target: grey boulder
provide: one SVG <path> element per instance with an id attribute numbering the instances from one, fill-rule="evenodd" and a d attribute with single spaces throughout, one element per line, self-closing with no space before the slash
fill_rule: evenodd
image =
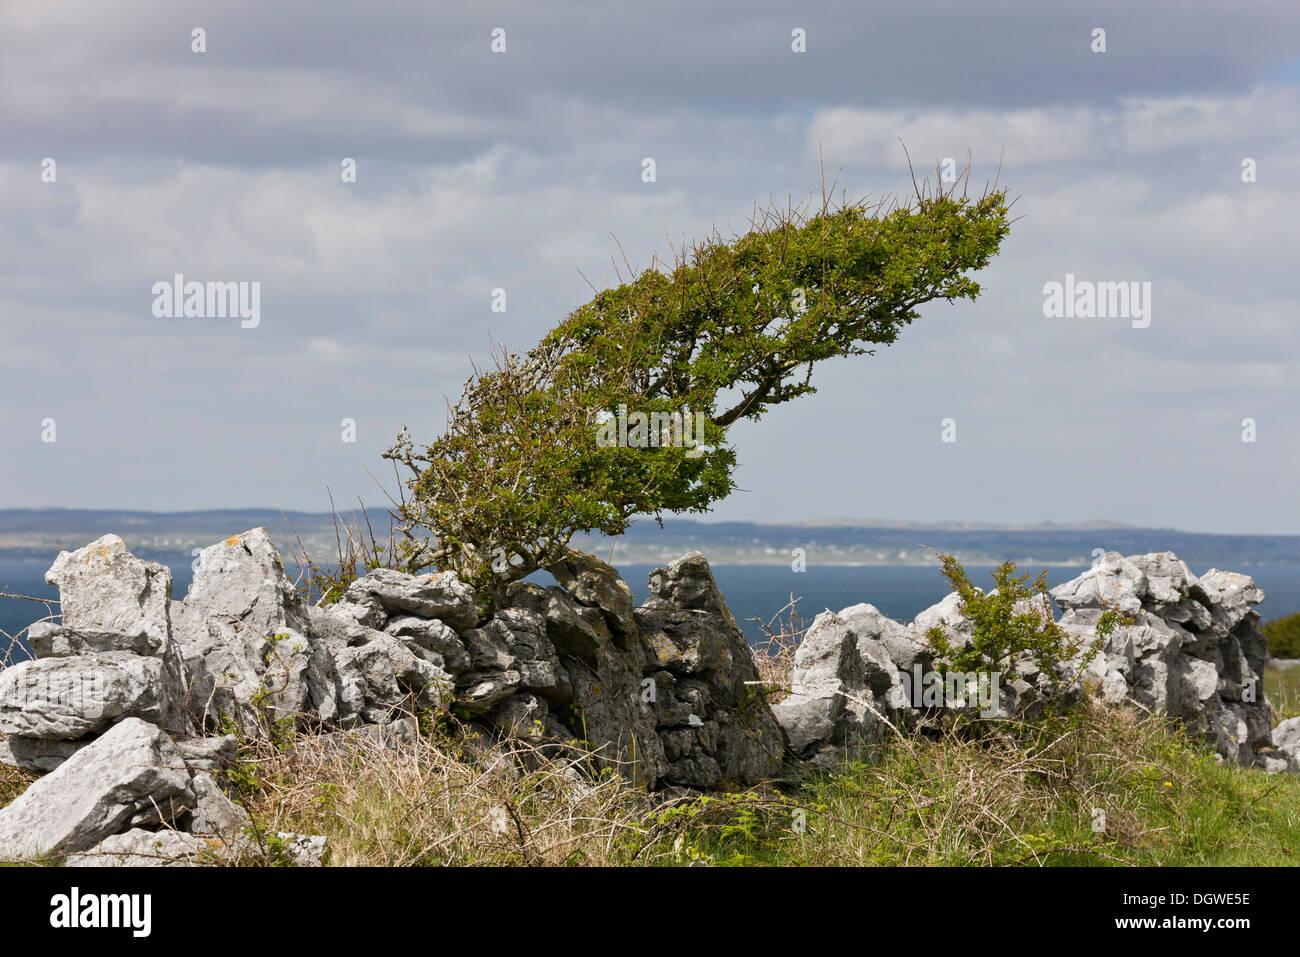
<path id="1" fill-rule="evenodd" d="M 32 783 L 22 795 L 0 811 L 0 859 L 13 860 L 87 850 L 108 837 L 132 826 L 169 823 L 193 806 L 194 795 L 180 749 L 164 731 L 137 718 L 126 718 L 61 764 L 56 770 Z"/>
<path id="2" fill-rule="evenodd" d="M 387 634 L 420 647 L 436 655 L 438 665 L 455 676 L 470 669 L 472 661 L 461 640 L 450 626 L 437 619 L 425 619 L 407 615 L 401 615 L 390 620 L 384 630 Z"/>
<path id="3" fill-rule="evenodd" d="M 440 708 L 446 704 L 453 686 L 453 678 L 437 664 L 422 657 L 402 641 L 382 632 L 371 631 L 369 640 L 357 645 L 347 645 L 333 653 L 333 665 L 338 687 L 340 718 L 357 719 L 374 724 L 382 724 L 406 714 L 414 713 L 427 708 Z"/>
<path id="4" fill-rule="evenodd" d="M 649 575 L 650 598 L 633 614 L 645 656 L 642 683 L 644 697 L 647 679 L 654 683 L 654 723 L 669 766 L 663 777 L 667 783 L 696 787 L 751 784 L 781 775 L 787 743 L 786 734 L 772 712 L 747 643 L 702 553 L 692 552 Z"/>
<path id="5" fill-rule="evenodd" d="M 790 695 L 771 709 L 788 736 L 793 752 L 808 759 L 830 746 L 836 756 L 854 752 L 881 741 L 887 728 L 883 721 L 912 707 L 884 639 L 887 634 L 899 648 L 912 648 L 900 642 L 903 626 L 884 617 L 873 605 L 860 604 L 836 613 L 827 611 L 818 615 L 795 653 Z"/>
<path id="6" fill-rule="evenodd" d="M 371 600 L 376 601 L 390 614 L 406 613 L 426 618 L 438 618 L 457 630 L 474 627 L 478 620 L 473 589 L 452 572 L 443 572 L 415 575 L 381 567 L 354 581 L 345 594 L 344 600 L 350 603 L 364 605 Z"/>
<path id="7" fill-rule="evenodd" d="M 22 662 L 0 671 L 0 732 L 30 738 L 72 740 L 101 730 L 124 717 L 138 717 L 178 734 L 189 728 L 183 707 L 184 689 L 161 657 L 143 657 L 127 651 L 91 652 L 75 657 L 47 658 Z"/>
<path id="8" fill-rule="evenodd" d="M 196 835 L 209 835 L 233 838 L 241 836 L 249 824 L 248 813 L 224 793 L 210 774 L 206 772 L 195 772 L 191 784 L 196 799 L 190 809 L 189 832 Z"/>
<path id="9" fill-rule="evenodd" d="M 39 624 L 35 630 L 34 652 L 45 657 L 76 655 L 98 651 L 154 657 L 162 663 L 161 687 L 168 697 L 160 703 L 163 714 L 160 724 L 181 734 L 191 726 L 185 695 L 189 680 L 182 653 L 175 640 L 170 617 L 172 574 L 165 566 L 137 558 L 130 553 L 119 536 L 107 535 L 74 552 L 61 552 L 45 576 L 47 581 L 60 589 L 61 625 Z"/>
<path id="10" fill-rule="evenodd" d="M 280 557 L 264 528 L 257 528 L 232 537 L 201 551 L 199 565 L 185 601 L 172 606 L 173 627 L 192 677 L 191 698 L 198 703 L 207 723 L 217 725 L 225 715 L 256 728 L 263 707 L 275 719 L 290 717 L 301 722 L 315 716 L 327 721 L 333 717 L 334 687 L 330 679 L 328 654 L 312 636 L 305 605 L 287 577 Z"/>
<path id="11" fill-rule="evenodd" d="M 193 866 L 205 857 L 210 856 L 213 850 L 201 837 L 169 829 L 154 831 L 141 828 L 134 828 L 123 833 L 106 837 L 91 849 L 69 855 L 64 864 L 69 867 L 116 867 L 123 866 L 138 867 Z"/>
<path id="12" fill-rule="evenodd" d="M 1285 761 L 1287 770 L 1294 772 L 1300 772 L 1300 717 L 1295 717 L 1282 722 L 1273 730 L 1271 735 L 1277 757 Z"/>
<path id="13" fill-rule="evenodd" d="M 633 605 L 630 589 L 616 570 L 607 563 L 592 555 L 571 549 L 564 559 L 547 569 L 564 589 L 572 594 L 581 604 L 601 610 L 613 634 L 618 638 L 634 634 Z"/>
<path id="14" fill-rule="evenodd" d="M 164 565 L 141 560 L 130 554 L 121 538 L 115 535 L 106 535 L 75 552 L 62 552 L 46 574 L 46 581 L 60 588 L 62 624 L 68 629 L 124 635 L 144 635 L 152 645 L 151 651 L 160 650 L 170 637 L 168 610 L 171 594 L 172 575 Z"/>
<path id="15" fill-rule="evenodd" d="M 178 739 L 177 743 L 187 767 L 195 771 L 213 771 L 222 770 L 232 765 L 235 761 L 237 753 L 237 739 L 232 735 Z"/>

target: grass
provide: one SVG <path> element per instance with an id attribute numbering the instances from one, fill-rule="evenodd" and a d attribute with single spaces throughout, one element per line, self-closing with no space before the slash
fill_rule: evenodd
<path id="1" fill-rule="evenodd" d="M 610 773 L 593 777 L 571 760 L 554 757 L 523 741 L 487 749 L 443 729 L 416 736 L 408 745 L 392 748 L 363 733 L 348 732 L 329 736 L 297 737 L 290 748 L 278 749 L 265 743 L 247 745 L 235 784 L 256 825 L 256 836 L 285 832 L 326 835 L 330 864 L 380 866 L 461 865 L 619 865 L 655 862 L 654 823 L 649 796 Z M 257 841 L 242 863 L 261 864 L 276 853 L 274 842 Z"/>
<path id="2" fill-rule="evenodd" d="M 284 831 L 326 835 L 329 865 L 731 865 L 818 866 L 981 865 L 1190 866 L 1295 865 L 1300 857 L 1300 775 L 1272 775 L 1228 765 L 1165 721 L 1126 710 L 1087 706 L 1036 725 L 1002 722 L 948 728 L 927 737 L 895 737 L 863 760 L 798 782 L 774 783 L 742 793 L 667 797 L 649 795 L 610 774 L 592 781 L 570 758 L 549 757 L 525 742 L 483 748 L 439 730 L 394 751 L 362 733 L 297 739 L 289 750 L 249 744 L 237 783 L 261 835 Z M 242 863 L 272 862 L 276 847 L 264 841 L 251 845 Z"/>
<path id="3" fill-rule="evenodd" d="M 934 739 L 895 739 L 870 761 L 846 766 L 841 774 L 816 778 L 777 801 L 751 799 L 749 810 L 719 810 L 706 828 L 697 827 L 693 854 L 716 863 L 831 866 L 914 865 L 1087 865 L 1192 866 L 1293 865 L 1300 862 L 1300 775 L 1272 775 L 1224 764 L 1163 721 L 1118 710 L 1091 708 L 1035 727 L 1003 725 L 976 739 L 950 732 Z"/>
<path id="4" fill-rule="evenodd" d="M 1287 668 L 1266 667 L 1264 675 L 1264 689 L 1273 709 L 1274 723 L 1300 715 L 1300 665 Z"/>
<path id="5" fill-rule="evenodd" d="M 38 773 L 0 764 L 0 807 L 6 806 L 23 793 L 29 785 L 39 777 Z"/>

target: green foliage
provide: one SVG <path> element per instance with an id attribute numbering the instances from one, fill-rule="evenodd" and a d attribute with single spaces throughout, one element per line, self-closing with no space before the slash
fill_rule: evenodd
<path id="1" fill-rule="evenodd" d="M 728 240 L 716 234 L 676 254 L 674 264 L 653 266 L 578 308 L 526 355 L 502 351 L 494 368 L 469 380 L 441 438 L 420 449 L 405 429 L 385 456 L 407 467 L 409 495 L 398 505 L 399 527 L 413 539 L 432 529 L 437 543 L 411 552 L 407 563 L 453 568 L 475 584 L 508 582 L 560 560 L 576 531 L 619 535 L 636 516 L 705 511 L 735 488 L 736 453 L 726 440 L 729 426 L 743 419 L 758 420 L 768 408 L 814 392 L 813 368 L 827 359 L 873 354 L 875 346 L 892 344 L 925 301 L 977 298 L 981 288 L 968 274 L 987 266 L 1009 229 L 1007 197 L 999 189 L 973 199 L 952 189 L 917 190 L 914 203 L 888 205 L 829 201 L 759 214 L 748 233 Z M 662 418 L 641 434 L 648 447 L 601 443 L 601 421 L 620 410 Z M 703 412 L 702 432 L 689 445 L 682 425 Z"/>
<path id="2" fill-rule="evenodd" d="M 850 763 L 834 774 L 813 777 L 787 793 L 714 795 L 660 811 L 655 822 L 667 863 L 762 864 L 779 866 L 1026 865 L 1051 866 L 1295 866 L 1300 829 L 1300 776 L 1266 774 L 1215 760 L 1212 750 L 1160 717 L 1086 703 L 1081 709 L 1052 716 L 1015 734 L 972 737 L 951 731 L 938 736 L 889 740 L 873 763 Z"/>
<path id="3" fill-rule="evenodd" d="M 1294 614 L 1265 623 L 1262 629 L 1267 639 L 1270 655 L 1280 658 L 1300 658 L 1300 611 Z"/>
<path id="4" fill-rule="evenodd" d="M 937 656 L 939 671 L 974 672 L 1011 662 L 1024 655 L 1030 656 L 1041 671 L 1050 675 L 1059 674 L 1062 665 L 1083 653 L 1085 663 L 1099 652 L 1102 641 L 1095 642 L 1093 648 L 1084 648 L 1081 641 L 1056 624 L 1044 570 L 1031 584 L 1028 574 L 1017 575 L 1015 562 L 1003 562 L 992 573 L 996 589 L 986 593 L 972 584 L 963 566 L 952 555 L 940 555 L 943 573 L 960 599 L 958 611 L 974 627 L 970 643 L 960 645 L 952 642 L 945 628 L 934 626 L 925 633 Z M 1107 609 L 1097 624 L 1097 631 L 1103 640 L 1125 621 L 1114 609 Z"/>

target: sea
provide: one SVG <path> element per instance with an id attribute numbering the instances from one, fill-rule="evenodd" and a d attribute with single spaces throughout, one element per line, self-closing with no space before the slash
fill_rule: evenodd
<path id="1" fill-rule="evenodd" d="M 886 616 L 906 622 L 941 599 L 951 590 L 936 566 L 901 565 L 823 566 L 810 565 L 805 572 L 796 572 L 786 565 L 717 565 L 712 568 L 724 596 L 751 644 L 762 644 L 769 635 L 765 625 L 778 634 L 790 622 L 790 604 L 806 626 L 822 610 L 836 611 L 861 602 L 873 604 Z M 1262 565 L 1236 569 L 1251 575 L 1267 596 L 1257 609 L 1265 621 L 1300 611 L 1300 565 Z M 58 599 L 58 589 L 44 583 L 48 560 L 0 559 L 0 591 L 40 598 Z M 13 598 L 0 598 L 0 631 L 11 636 L 49 613 L 44 605 Z M 648 577 L 655 565 L 623 565 L 619 566 L 638 603 L 646 597 Z M 189 558 L 172 563 L 174 598 L 183 598 L 193 575 Z M 1082 575 L 1085 566 L 1045 566 L 1049 587 Z M 966 570 L 974 584 L 988 587 L 992 565 L 968 565 Z M 0 660 L 21 660 L 27 656 L 25 647 L 8 649 L 8 642 L 0 635 Z M 545 572 L 532 577 L 541 584 L 554 583 Z M 1191 568 L 1195 574 L 1204 574 L 1210 566 Z"/>

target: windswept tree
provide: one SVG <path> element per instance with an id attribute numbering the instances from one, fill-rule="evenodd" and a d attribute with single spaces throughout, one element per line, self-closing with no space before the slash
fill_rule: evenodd
<path id="1" fill-rule="evenodd" d="M 580 306 L 528 353 L 498 352 L 494 368 L 472 377 L 449 412 L 446 433 L 428 446 L 418 446 L 405 428 L 385 456 L 410 470 L 396 519 L 411 540 L 410 566 L 449 568 L 490 591 L 563 559 L 576 532 L 622 533 L 635 517 L 706 511 L 734 489 L 735 450 L 727 443 L 727 428 L 742 419 L 758 420 L 767 408 L 812 393 L 814 366 L 830 358 L 872 355 L 876 346 L 892 344 L 929 300 L 976 299 L 981 287 L 970 275 L 988 265 L 1009 230 L 1007 194 L 994 187 L 975 199 L 956 187 L 918 187 L 910 202 L 835 202 L 826 195 L 756 215 L 747 233 L 727 240 L 716 232 Z"/>

